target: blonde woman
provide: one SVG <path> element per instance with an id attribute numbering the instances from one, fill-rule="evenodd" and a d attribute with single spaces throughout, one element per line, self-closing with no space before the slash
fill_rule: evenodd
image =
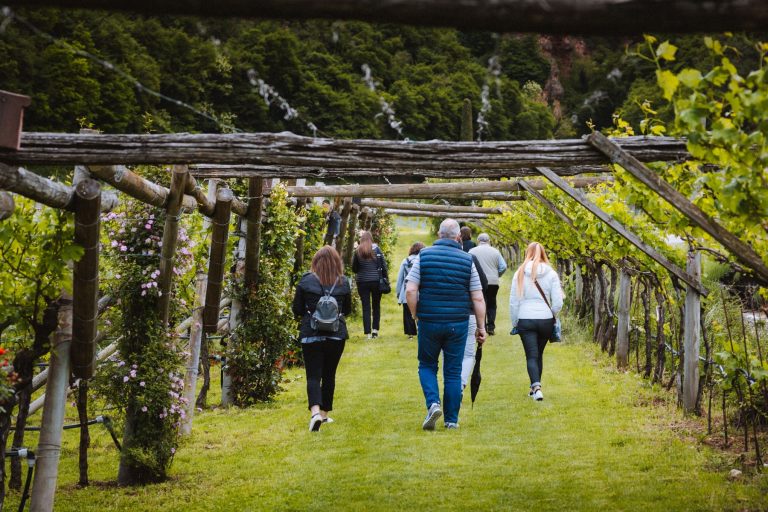
<path id="1" fill-rule="evenodd" d="M 519 334 L 524 347 L 530 383 L 529 396 L 538 401 L 543 400 L 541 377 L 543 370 L 543 351 L 553 331 L 555 323 L 555 316 L 563 307 L 563 295 L 560 281 L 557 273 L 552 267 L 543 246 L 535 241 L 527 246 L 523 263 L 517 270 L 513 278 L 510 296 L 510 316 L 514 334 Z"/>

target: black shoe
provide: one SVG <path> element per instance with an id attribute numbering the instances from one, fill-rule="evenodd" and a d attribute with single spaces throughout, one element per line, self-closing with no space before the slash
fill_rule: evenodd
<path id="1" fill-rule="evenodd" d="M 373 338 L 377 338 L 378 336 L 378 330 L 373 330 L 371 334 L 372 339 Z"/>
<path id="2" fill-rule="evenodd" d="M 493 329 L 489 329 L 487 332 L 487 334 L 492 336 L 493 335 L 495 334 L 495 330 Z"/>

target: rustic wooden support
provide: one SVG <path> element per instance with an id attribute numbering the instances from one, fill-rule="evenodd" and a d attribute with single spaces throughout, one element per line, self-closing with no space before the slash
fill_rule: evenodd
<path id="1" fill-rule="evenodd" d="M 99 287 L 98 283 L 101 185 L 97 181 L 87 178 L 76 185 L 74 241 L 84 249 L 83 256 L 74 264 L 73 277 L 73 314 L 71 356 L 73 373 L 75 378 L 88 379 L 93 376 L 96 351 L 95 338 L 97 333 L 98 299 Z"/>
<path id="2" fill-rule="evenodd" d="M 616 355 L 617 367 L 621 370 L 627 369 L 629 362 L 629 339 L 631 324 L 630 320 L 631 296 L 631 276 L 623 267 L 620 272 L 620 278 L 618 308 L 617 312 L 618 318 L 618 322 L 616 344 Z"/>
<path id="3" fill-rule="evenodd" d="M 294 273 L 295 275 L 304 268 L 304 251 L 306 235 L 306 220 L 303 220 L 298 226 L 301 233 L 297 236 L 295 253 L 294 258 Z M 305 219 L 306 213 L 306 205 L 309 200 L 304 198 L 298 198 L 297 201 L 296 208 L 298 216 Z"/>
<path id="4" fill-rule="evenodd" d="M 206 333 L 212 333 L 216 332 L 219 319 L 219 306 L 223 285 L 223 281 L 226 262 L 226 254 L 229 231 L 233 193 L 229 188 L 220 188 L 217 192 L 216 207 L 212 224 L 212 230 L 209 260 L 208 280 L 203 318 L 203 328 Z"/>
<path id="5" fill-rule="evenodd" d="M 204 215 L 208 219 L 213 216 L 215 208 L 215 195 L 213 199 L 211 199 L 197 182 L 195 178 L 190 173 L 185 188 L 185 195 L 188 195 L 194 198 L 198 205 L 198 211 Z"/>
<path id="6" fill-rule="evenodd" d="M 235 246 L 233 256 L 234 262 L 231 279 L 236 280 L 241 280 L 244 270 L 245 246 L 245 238 L 241 236 Z M 230 406 L 233 402 L 233 398 L 231 394 L 231 379 L 225 357 L 222 361 L 221 402 L 221 406 Z M 242 308 L 242 304 L 237 296 L 233 296 L 230 308 L 230 312 L 226 327 L 230 333 L 234 333 L 241 321 L 239 316 Z M 245 229 L 244 225 L 246 220 L 242 217 L 237 217 L 237 231 L 241 232 Z"/>
<path id="7" fill-rule="evenodd" d="M 350 198 L 345 198 L 343 204 L 341 212 L 341 220 L 340 225 L 339 234 L 335 242 L 335 247 L 338 253 L 341 255 L 344 245 L 349 216 L 351 211 L 352 199 Z"/>
<path id="8" fill-rule="evenodd" d="M 187 363 L 184 381 L 183 395 L 186 400 L 185 406 L 186 412 L 185 416 L 182 420 L 180 430 L 183 435 L 191 434 L 193 418 L 196 407 L 195 400 L 198 371 L 200 360 L 200 352 L 203 333 L 203 313 L 207 284 L 206 273 L 198 272 L 196 277 L 195 300 L 192 313 L 192 320 L 189 335 Z"/>
<path id="9" fill-rule="evenodd" d="M 543 2 L 524 0 L 499 0 L 491 2 L 476 0 L 457 2 L 450 0 L 371 1 L 365 0 L 331 1 L 296 0 L 289 2 L 278 0 L 262 0 L 256 4 L 248 0 L 232 0 L 218 4 L 188 0 L 138 0 L 128 3 L 116 0 L 7 0 L 7 4 L 25 7 L 55 7 L 105 9 L 160 15 L 223 16 L 286 19 L 350 19 L 381 23 L 402 23 L 411 25 L 448 26 L 466 30 L 505 32 L 525 32 L 559 34 L 626 35 L 647 32 L 673 33 L 743 31 L 759 31 L 768 25 L 768 11 L 761 0 L 699 2 L 694 0 L 668 0 L 663 3 L 663 13 L 659 11 L 659 4 L 645 0 L 550 0 Z"/>
<path id="10" fill-rule="evenodd" d="M 78 134 L 26 132 L 22 134 L 22 147 L 18 152 L 0 152 L 0 161 L 10 164 L 72 165 L 201 164 L 247 164 L 279 178 L 304 177 L 339 177 L 392 175 L 452 177 L 485 177 L 536 176 L 535 166 L 565 167 L 556 171 L 562 175 L 602 172 L 609 173 L 607 157 L 579 139 L 467 142 L 435 141 L 406 142 L 390 140 L 332 139 L 299 136 L 291 133 L 178 134 Z M 642 161 L 679 161 L 690 157 L 683 140 L 667 137 L 643 137 L 620 138 L 621 147 Z M 265 177 L 261 175 L 247 176 L 241 172 L 232 177 Z"/>
<path id="11" fill-rule="evenodd" d="M 489 214 L 479 213 L 468 213 L 436 211 L 423 211 L 415 210 L 393 209 L 388 208 L 384 209 L 384 213 L 397 216 L 418 217 L 437 218 L 441 217 L 446 218 L 463 219 L 461 220 L 472 219 L 484 219 L 489 217 Z"/>
<path id="12" fill-rule="evenodd" d="M 0 221 L 4 220 L 12 216 L 15 208 L 15 202 L 12 195 L 5 191 L 0 190 Z"/>
<path id="13" fill-rule="evenodd" d="M 686 290 L 684 317 L 684 349 L 683 372 L 683 406 L 686 413 L 696 413 L 696 402 L 699 390 L 699 362 L 701 331 L 701 298 L 693 287 L 687 285 Z M 697 279 L 701 279 L 701 253 L 697 251 L 689 251 L 687 259 L 687 272 Z"/>
<path id="14" fill-rule="evenodd" d="M 540 202 L 568 225 L 574 227 L 573 220 L 569 217 L 559 208 L 525 180 L 519 180 L 519 186 Z"/>
<path id="15" fill-rule="evenodd" d="M 371 216 L 371 212 L 370 208 L 366 207 L 362 207 L 358 218 L 359 230 L 365 230 Z"/>
<path id="16" fill-rule="evenodd" d="M 74 202 L 74 189 L 64 184 L 45 178 L 23 168 L 10 166 L 0 163 L 0 189 L 16 193 L 50 207 L 72 210 Z M 102 211 L 109 211 L 117 205 L 117 198 L 115 194 L 108 192 L 103 192 L 101 202 Z"/>
<path id="17" fill-rule="evenodd" d="M 754 271 L 764 282 L 768 283 L 768 267 L 761 257 L 748 245 L 718 223 L 682 194 L 642 163 L 624 150 L 615 140 L 611 140 L 598 132 L 594 132 L 587 138 L 588 142 L 609 157 L 611 161 L 621 166 L 636 178 L 654 191 L 697 226 L 706 232 L 731 252 L 740 262 Z"/>
<path id="18" fill-rule="evenodd" d="M 159 302 L 160 315 L 164 324 L 168 324 L 170 305 L 170 294 L 174 271 L 174 259 L 178 236 L 178 227 L 183 198 L 188 176 L 186 166 L 174 166 L 170 191 L 167 197 L 166 214 L 163 232 L 158 283 L 158 288 L 160 293 Z"/>
<path id="19" fill-rule="evenodd" d="M 692 276 L 670 261 L 656 250 L 643 241 L 639 237 L 593 203 L 582 192 L 571 187 L 561 178 L 549 169 L 541 166 L 538 170 L 549 180 L 610 227 L 644 253 L 665 268 L 672 274 L 693 287 L 705 297 L 709 292 Z"/>
<path id="20" fill-rule="evenodd" d="M 357 225 L 360 209 L 360 205 L 356 204 L 352 204 L 351 208 L 352 208 L 348 225 L 348 231 L 346 236 L 345 245 L 343 253 L 343 260 L 346 266 L 351 266 L 354 252 L 354 244 L 357 237 Z"/>
<path id="21" fill-rule="evenodd" d="M 262 194 L 264 186 L 264 180 L 260 178 L 249 178 L 249 189 L 248 210 L 246 216 L 247 221 L 246 234 L 245 279 L 245 283 L 246 287 L 258 286 L 259 275 L 259 269 L 261 238 L 261 226 L 264 198 Z"/>
<path id="22" fill-rule="evenodd" d="M 287 192 L 290 196 L 299 197 L 350 197 L 373 198 L 412 198 L 423 197 L 428 198 L 459 197 L 463 198 L 470 194 L 485 194 L 491 192 L 517 192 L 523 190 L 517 181 L 476 181 L 470 182 L 400 184 L 370 185 L 348 185 L 288 187 Z M 571 179 L 568 183 L 575 188 L 584 188 L 608 181 L 612 181 L 613 177 L 587 177 Z M 529 185 L 538 190 L 544 189 L 549 183 L 545 180 L 528 180 Z"/>
<path id="23" fill-rule="evenodd" d="M 66 404 L 66 399 L 70 378 L 70 358 L 72 334 L 72 296 L 64 292 L 59 299 L 58 326 L 52 341 L 49 375 L 44 402 L 41 427 L 36 455 L 36 470 L 31 495 L 30 510 L 36 512 L 48 512 L 53 510 L 55 491 L 57 486 L 58 468 Z"/>
<path id="24" fill-rule="evenodd" d="M 500 214 L 503 210 L 499 207 L 453 206 L 455 205 L 432 204 L 404 202 L 373 200 L 363 199 L 360 205 L 376 208 L 405 209 L 405 210 L 429 212 L 452 213 L 460 214 L 467 213 Z"/>

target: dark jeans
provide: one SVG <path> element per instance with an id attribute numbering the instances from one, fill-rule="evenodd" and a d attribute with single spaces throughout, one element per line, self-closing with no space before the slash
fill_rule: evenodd
<path id="1" fill-rule="evenodd" d="M 357 282 L 358 293 L 360 297 L 362 305 L 364 334 L 370 334 L 372 330 L 379 330 L 380 322 L 380 306 L 382 293 L 379 290 L 379 281 L 372 282 Z M 371 309 L 373 310 L 371 316 Z"/>
<path id="2" fill-rule="evenodd" d="M 443 353 L 443 379 L 444 383 L 443 398 L 443 407 L 445 422 L 457 423 L 462 398 L 461 379 L 462 364 L 465 348 L 469 322 L 468 318 L 460 322 L 450 323 L 439 323 L 419 321 L 418 330 L 418 359 L 419 363 L 418 372 L 427 407 L 434 403 L 440 403 L 439 391 L 437 374 L 438 370 L 438 361 L 441 349 Z"/>
<path id="3" fill-rule="evenodd" d="M 417 328 L 416 323 L 412 316 L 409 308 L 407 304 L 403 304 L 403 314 L 404 334 L 412 336 L 417 334 Z"/>
<path id="4" fill-rule="evenodd" d="M 335 376 L 338 365 L 345 346 L 345 340 L 326 340 L 302 345 L 307 381 L 307 391 L 309 408 L 315 405 L 319 405 L 321 410 L 331 411 L 333 407 L 333 399 L 335 387 Z"/>
<path id="5" fill-rule="evenodd" d="M 527 369 L 530 379 L 531 385 L 540 385 L 541 377 L 543 370 L 543 352 L 553 330 L 555 321 L 552 317 L 551 319 L 519 319 L 517 326 L 524 348 L 527 362 Z"/>
<path id="6" fill-rule="evenodd" d="M 484 295 L 486 306 L 486 330 L 489 332 L 495 332 L 495 323 L 497 308 L 497 294 L 499 289 L 499 285 L 488 285 L 486 293 Z"/>

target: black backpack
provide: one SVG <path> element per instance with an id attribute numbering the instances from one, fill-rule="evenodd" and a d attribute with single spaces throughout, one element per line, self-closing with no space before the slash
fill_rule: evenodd
<path id="1" fill-rule="evenodd" d="M 341 315 L 339 311 L 339 307 L 337 302 L 332 293 L 337 283 L 335 283 L 327 292 L 317 276 L 315 276 L 319 281 L 324 294 L 320 298 L 317 303 L 315 311 L 311 315 L 310 322 L 310 326 L 313 330 L 321 332 L 330 333 L 338 332 L 339 328 Z"/>

